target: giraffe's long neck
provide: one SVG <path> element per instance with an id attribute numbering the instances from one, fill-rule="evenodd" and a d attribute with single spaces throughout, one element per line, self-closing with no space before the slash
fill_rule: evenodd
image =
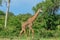
<path id="1" fill-rule="evenodd" d="M 33 21 L 36 19 L 39 14 L 39 12 L 38 10 L 32 18 Z"/>

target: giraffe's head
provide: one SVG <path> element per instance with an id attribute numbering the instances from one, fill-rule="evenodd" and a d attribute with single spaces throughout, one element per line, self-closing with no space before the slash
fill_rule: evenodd
<path id="1" fill-rule="evenodd" d="M 38 9 L 38 12 L 43 12 L 42 9 Z"/>

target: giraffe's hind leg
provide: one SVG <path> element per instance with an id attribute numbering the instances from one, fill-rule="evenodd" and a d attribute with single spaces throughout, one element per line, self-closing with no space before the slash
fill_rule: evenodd
<path id="1" fill-rule="evenodd" d="M 32 32 L 32 39 L 34 36 L 34 30 L 32 28 L 32 23 L 28 25 L 29 28 Z"/>

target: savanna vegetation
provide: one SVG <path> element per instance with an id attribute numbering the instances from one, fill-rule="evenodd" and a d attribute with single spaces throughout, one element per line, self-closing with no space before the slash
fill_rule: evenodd
<path id="1" fill-rule="evenodd" d="M 32 26 L 35 32 L 35 34 L 34 34 L 35 38 L 45 38 L 46 40 L 48 40 L 48 39 L 46 39 L 46 38 L 51 38 L 52 37 L 52 38 L 55 37 L 56 38 L 56 37 L 59 38 L 60 37 L 60 13 L 58 14 L 58 11 L 60 7 L 60 0 L 46 0 L 39 3 L 31 9 L 35 12 L 40 8 L 43 10 L 43 12 L 39 14 L 39 16 L 37 17 L 37 19 L 33 22 L 33 26 Z M 5 22 L 5 14 L 6 14 L 5 12 L 0 10 L 0 37 L 5 37 L 5 38 L 8 37 L 8 38 L 19 37 L 20 36 L 19 34 L 21 29 L 21 25 L 23 22 L 26 21 L 29 17 L 34 16 L 31 14 L 30 13 L 26 13 L 26 14 L 18 14 L 18 15 L 14 15 L 14 13 L 13 12 L 8 12 L 8 17 L 7 17 L 7 25 L 6 28 L 4 27 L 4 22 Z M 28 31 L 27 31 L 27 34 L 28 34 Z M 36 40 L 39 40 L 39 39 L 36 39 Z M 1 4 L 2 1 L 0 3 Z M 51 39 L 54 40 L 54 39 Z M 28 29 L 27 29 L 28 30 Z M 58 39 L 57 40 L 58 40 Z"/>

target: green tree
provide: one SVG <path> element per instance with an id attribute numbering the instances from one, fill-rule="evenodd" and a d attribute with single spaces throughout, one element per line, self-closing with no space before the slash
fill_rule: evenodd
<path id="1" fill-rule="evenodd" d="M 0 27 L 3 27 L 4 23 L 4 21 L 5 17 L 4 19 L 5 13 L 2 11 L 0 11 Z"/>
<path id="2" fill-rule="evenodd" d="M 43 20 L 42 21 L 45 21 L 43 22 L 43 25 L 41 24 L 42 26 L 41 27 L 45 27 L 46 29 L 55 29 L 56 28 L 57 24 L 55 23 L 57 21 L 57 18 L 55 13 L 57 12 L 58 9 L 59 9 L 60 4 L 59 4 L 60 0 L 54 0 L 52 1 L 52 0 L 46 0 L 42 2 L 37 4 L 35 7 L 33 7 L 34 12 L 35 12 L 40 8 L 43 10 L 43 12 L 41 16 L 38 16 L 41 17 L 41 18 L 39 18 L 39 21 Z M 42 19 L 41 18 L 42 18 Z M 41 23 L 41 22 L 40 23 Z"/>
<path id="3" fill-rule="evenodd" d="M 0 6 L 2 4 L 2 0 L 0 0 Z"/>
<path id="4" fill-rule="evenodd" d="M 4 12 L 0 10 L 0 16 L 2 15 L 6 15 L 5 14 Z"/>

